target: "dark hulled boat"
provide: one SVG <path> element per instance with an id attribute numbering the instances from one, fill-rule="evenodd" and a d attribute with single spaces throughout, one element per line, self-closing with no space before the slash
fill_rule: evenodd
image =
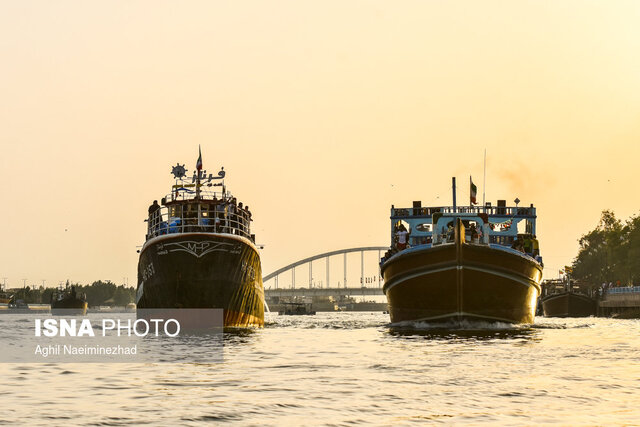
<path id="1" fill-rule="evenodd" d="M 0 304 L 7 304 L 12 300 L 13 296 L 13 294 L 5 291 L 4 285 L 0 285 Z"/>
<path id="2" fill-rule="evenodd" d="M 287 302 L 282 304 L 282 309 L 278 311 L 278 315 L 314 315 L 317 313 L 312 308 L 312 303 Z"/>
<path id="3" fill-rule="evenodd" d="M 555 294 L 545 297 L 542 301 L 543 312 L 545 317 L 587 317 L 596 315 L 597 305 L 596 300 L 586 295 L 573 292 L 564 292 Z"/>
<path id="4" fill-rule="evenodd" d="M 51 313 L 55 315 L 86 315 L 87 307 L 88 306 L 85 293 L 80 294 L 76 293 L 75 286 L 69 286 L 67 281 L 66 287 L 62 289 L 62 286 L 51 294 Z"/>
<path id="5" fill-rule="evenodd" d="M 381 261 L 381 272 L 386 283 L 383 288 L 388 300 L 392 323 L 408 321 L 443 322 L 459 323 L 464 320 L 518 323 L 533 323 L 542 274 L 541 260 L 535 237 L 535 208 L 506 207 L 505 201 L 499 201 L 499 207 L 456 207 L 454 198 L 454 207 L 421 207 L 421 202 L 414 202 L 414 208 L 391 208 L 392 236 L 392 248 Z M 530 252 L 526 254 L 519 242 L 525 242 Z M 522 233 L 518 233 L 518 224 L 524 221 Z M 396 237 L 406 242 L 398 242 Z"/>
<path id="6" fill-rule="evenodd" d="M 150 207 L 147 239 L 140 252 L 138 270 L 137 309 L 213 308 L 224 309 L 224 327 L 264 326 L 264 294 L 260 258 L 250 227 L 251 215 L 247 207 L 243 207 L 226 189 L 224 182 L 225 173 L 222 169 L 215 178 L 198 167 L 190 183 L 185 179 L 186 169 L 179 164 L 171 170 L 176 180 L 171 194 L 162 199 L 162 206 L 156 204 Z M 220 186 L 221 191 L 210 191 Z"/>
<path id="7" fill-rule="evenodd" d="M 582 292 L 579 284 L 575 285 L 568 277 L 565 281 L 552 280 L 543 284 L 546 295 L 541 298 L 543 313 L 545 317 L 588 317 L 597 315 L 597 300 Z"/>

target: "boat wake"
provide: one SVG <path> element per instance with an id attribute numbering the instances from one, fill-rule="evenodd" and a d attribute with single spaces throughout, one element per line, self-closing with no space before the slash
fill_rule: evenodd
<path id="1" fill-rule="evenodd" d="M 438 322 L 431 322 L 419 321 L 392 323 L 387 325 L 389 334 L 393 336 L 406 337 L 420 337 L 428 339 L 445 339 L 443 340 L 470 339 L 479 340 L 531 338 L 535 331 L 530 324 L 514 324 L 503 322 L 496 322 L 465 320 L 460 321 Z"/>
<path id="2" fill-rule="evenodd" d="M 570 329 L 591 328 L 593 325 L 593 323 L 566 323 L 568 322 L 558 323 L 545 322 L 543 323 L 538 323 L 531 325 L 532 328 L 537 329 Z"/>
<path id="3" fill-rule="evenodd" d="M 476 320 L 463 319 L 461 320 L 450 320 L 446 322 L 411 321 L 407 321 L 389 324 L 389 327 L 396 328 L 422 330 L 517 330 L 528 329 L 532 325 L 526 324 L 513 324 L 505 322 L 495 322 Z"/>

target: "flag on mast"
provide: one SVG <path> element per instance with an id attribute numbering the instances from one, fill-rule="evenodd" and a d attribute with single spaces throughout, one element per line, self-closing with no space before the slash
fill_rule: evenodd
<path id="1" fill-rule="evenodd" d="M 202 170 L 202 159 L 200 145 L 199 147 L 199 156 L 196 164 L 196 168 L 198 171 Z"/>
<path id="2" fill-rule="evenodd" d="M 476 185 L 472 182 L 472 178 L 470 175 L 470 204 L 477 204 L 476 197 L 477 193 L 477 189 Z"/>

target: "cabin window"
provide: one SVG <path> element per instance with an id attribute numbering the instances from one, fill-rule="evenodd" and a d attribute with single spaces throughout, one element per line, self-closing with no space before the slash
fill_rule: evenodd
<path id="1" fill-rule="evenodd" d="M 493 232 L 505 232 L 510 230 L 512 225 L 512 221 L 510 220 L 506 220 L 508 221 L 497 223 L 489 223 L 490 226 Z"/>
<path id="2" fill-rule="evenodd" d="M 180 205 L 175 205 L 170 207 L 170 216 L 175 218 L 175 217 L 179 218 L 182 217 L 182 206 Z"/>
<path id="3" fill-rule="evenodd" d="M 185 213 L 185 217 L 190 218 L 197 218 L 198 214 L 198 205 L 196 204 L 190 204 L 185 206 L 187 208 Z"/>
<path id="4" fill-rule="evenodd" d="M 431 232 L 432 230 L 432 224 L 426 223 L 422 224 L 418 224 L 415 228 L 417 231 L 424 232 Z"/>

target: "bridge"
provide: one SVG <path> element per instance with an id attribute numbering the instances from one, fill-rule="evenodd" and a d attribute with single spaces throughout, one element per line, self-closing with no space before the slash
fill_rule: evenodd
<path id="1" fill-rule="evenodd" d="M 379 261 L 383 253 L 390 248 L 384 246 L 368 246 L 351 248 L 332 251 L 305 258 L 285 266 L 263 277 L 263 283 L 265 287 L 265 295 L 269 297 L 278 296 L 351 296 L 382 295 L 383 280 L 379 273 Z M 360 278 L 359 283 L 353 274 L 349 275 L 347 254 L 360 253 Z M 336 257 L 342 255 L 343 260 L 340 277 L 343 281 L 331 282 L 331 257 Z M 308 282 L 303 286 L 296 286 L 296 268 L 308 265 Z M 324 282 L 313 278 L 313 263 L 324 259 Z M 290 273 L 291 280 L 288 286 L 280 287 L 279 282 L 280 277 L 286 273 Z M 377 258 L 368 260 L 365 264 L 365 254 L 377 253 Z M 365 271 L 369 272 L 365 276 Z"/>
<path id="2" fill-rule="evenodd" d="M 306 288 L 272 289 L 265 289 L 265 296 L 270 297 L 306 297 L 329 296 L 379 296 L 384 295 L 381 288 L 377 287 L 363 287 L 359 288 Z"/>

